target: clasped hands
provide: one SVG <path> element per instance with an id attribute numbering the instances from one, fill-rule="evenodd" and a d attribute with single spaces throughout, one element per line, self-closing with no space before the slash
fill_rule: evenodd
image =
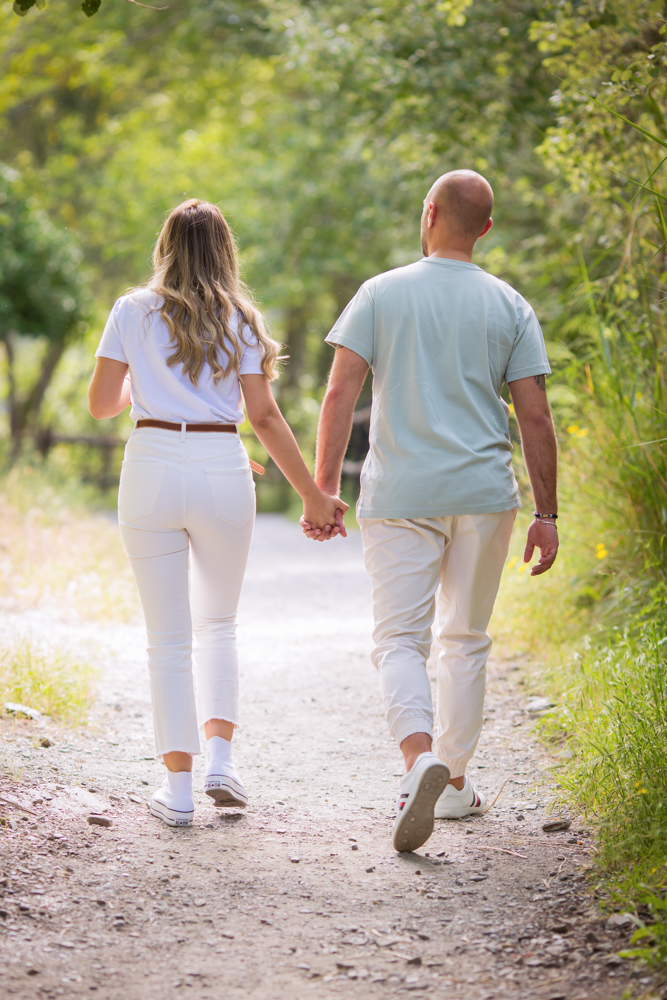
<path id="1" fill-rule="evenodd" d="M 350 507 L 336 495 L 318 490 L 313 496 L 304 500 L 304 512 L 299 521 L 303 531 L 309 538 L 318 541 L 330 540 L 339 534 L 343 537 L 348 537 L 343 520 L 345 514 Z"/>

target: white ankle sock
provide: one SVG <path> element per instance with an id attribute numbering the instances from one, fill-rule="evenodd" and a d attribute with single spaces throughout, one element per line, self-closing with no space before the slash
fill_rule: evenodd
<path id="1" fill-rule="evenodd" d="M 214 736 L 207 740 L 207 774 L 215 774 L 217 769 L 224 765 L 232 765 L 231 749 L 232 743 L 222 737 Z"/>
<path id="2" fill-rule="evenodd" d="M 187 771 L 175 772 L 167 771 L 166 778 L 166 787 L 169 794 L 170 803 L 173 808 L 187 810 L 192 808 L 192 771 Z"/>

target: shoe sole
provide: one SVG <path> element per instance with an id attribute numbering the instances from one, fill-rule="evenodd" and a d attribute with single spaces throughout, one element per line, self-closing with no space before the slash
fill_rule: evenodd
<path id="1" fill-rule="evenodd" d="M 409 806 L 405 807 L 395 825 L 393 833 L 393 846 L 400 853 L 413 852 L 424 844 L 432 834 L 435 822 L 434 811 L 436 803 L 449 781 L 450 773 L 446 765 L 433 764 L 423 774 Z"/>
<path id="2" fill-rule="evenodd" d="M 167 826 L 174 827 L 188 827 L 192 826 L 194 811 L 176 811 L 159 802 L 153 800 L 150 804 L 150 811 L 153 816 L 162 820 Z"/>
<path id="3" fill-rule="evenodd" d="M 205 779 L 204 787 L 205 793 L 213 799 L 215 808 L 231 807 L 244 808 L 248 805 L 248 799 L 244 789 L 239 784 L 229 777 L 223 776 L 219 777 L 212 777 Z"/>

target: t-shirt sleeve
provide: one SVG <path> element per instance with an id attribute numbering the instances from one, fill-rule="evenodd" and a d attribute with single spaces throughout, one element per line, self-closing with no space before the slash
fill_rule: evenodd
<path id="1" fill-rule="evenodd" d="M 550 374 L 551 370 L 548 360 L 542 331 L 534 311 L 530 305 L 524 301 L 518 311 L 517 332 L 505 374 L 505 381 L 508 383 L 514 380 L 541 374 Z"/>
<path id="2" fill-rule="evenodd" d="M 372 289 L 367 282 L 362 286 L 354 297 L 348 304 L 343 312 L 326 338 L 326 342 L 332 345 L 346 347 L 359 355 L 372 367 L 374 356 L 374 324 L 375 304 Z"/>
<path id="3" fill-rule="evenodd" d="M 95 357 L 109 358 L 120 362 L 127 363 L 127 358 L 123 346 L 119 326 L 119 301 L 114 306 L 110 314 L 106 324 L 98 347 L 95 353 Z"/>
<path id="4" fill-rule="evenodd" d="M 243 353 L 239 367 L 239 375 L 256 374 L 263 374 L 261 363 L 263 355 L 263 351 L 250 327 L 246 324 L 242 330 L 241 336 L 244 347 Z"/>

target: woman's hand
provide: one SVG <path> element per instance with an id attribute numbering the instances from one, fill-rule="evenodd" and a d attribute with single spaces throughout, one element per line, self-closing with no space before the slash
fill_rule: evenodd
<path id="1" fill-rule="evenodd" d="M 342 518 L 350 507 L 337 496 L 318 491 L 304 500 L 304 513 L 300 519 L 300 523 L 305 534 L 312 539 L 320 541 L 328 540 L 339 534 L 347 538 L 347 534 Z"/>

